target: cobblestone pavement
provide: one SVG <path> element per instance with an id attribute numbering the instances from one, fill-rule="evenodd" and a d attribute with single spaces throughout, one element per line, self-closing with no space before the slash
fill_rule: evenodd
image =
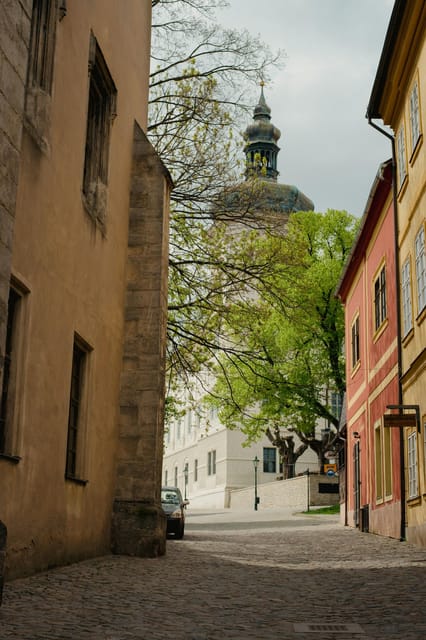
<path id="1" fill-rule="evenodd" d="M 243 515 L 189 513 L 185 540 L 168 540 L 166 556 L 156 559 L 141 559 L 118 556 L 103 557 L 7 583 L 0 613 L 0 638 L 18 640 L 226 640 L 408 640 L 424 640 L 426 636 L 426 550 L 393 540 L 341 527 L 334 516 L 270 515 L 264 511 Z"/>

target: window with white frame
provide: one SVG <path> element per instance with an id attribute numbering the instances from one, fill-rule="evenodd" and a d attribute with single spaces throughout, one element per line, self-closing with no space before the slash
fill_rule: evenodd
<path id="1" fill-rule="evenodd" d="M 166 487 L 168 484 L 168 472 L 169 471 L 165 470 L 164 477 L 164 483 Z"/>
<path id="2" fill-rule="evenodd" d="M 405 136 L 404 125 L 402 125 L 397 135 L 397 156 L 398 178 L 398 186 L 400 187 L 404 181 L 407 174 L 406 156 L 405 143 Z"/>
<path id="3" fill-rule="evenodd" d="M 374 438 L 375 472 L 376 501 L 380 502 L 391 498 L 393 486 L 392 479 L 392 436 L 390 427 L 384 427 L 379 420 L 375 425 Z"/>
<path id="4" fill-rule="evenodd" d="M 424 227 L 423 224 L 416 236 L 415 241 L 415 258 L 416 274 L 417 292 L 418 314 L 422 311 L 426 305 L 426 269 L 425 246 L 425 238 Z"/>
<path id="5" fill-rule="evenodd" d="M 213 450 L 208 452 L 208 457 L 207 472 L 209 476 L 217 474 L 216 473 L 216 450 Z"/>
<path id="6" fill-rule="evenodd" d="M 408 437 L 408 494 L 409 498 L 417 497 L 418 493 L 417 461 L 417 433 L 413 431 Z"/>
<path id="7" fill-rule="evenodd" d="M 374 434 L 375 438 L 375 475 L 376 497 L 377 501 L 383 501 L 383 479 L 382 456 L 382 442 L 380 425 L 376 426 Z"/>
<path id="8" fill-rule="evenodd" d="M 351 339 L 352 361 L 352 368 L 354 368 L 360 360 L 360 344 L 359 321 L 359 316 L 357 316 L 354 321 L 352 325 L 351 332 Z"/>
<path id="9" fill-rule="evenodd" d="M 412 308 L 411 287 L 411 271 L 410 260 L 408 257 L 402 267 L 401 277 L 403 324 L 403 336 L 405 336 L 409 333 L 413 326 Z"/>
<path id="10" fill-rule="evenodd" d="M 386 279 L 385 266 L 383 266 L 379 274 L 374 283 L 374 302 L 375 324 L 375 331 L 382 325 L 385 320 L 387 316 L 386 301 Z"/>
<path id="11" fill-rule="evenodd" d="M 195 459 L 194 462 L 194 482 L 197 482 L 198 480 L 198 459 Z"/>
<path id="12" fill-rule="evenodd" d="M 419 93 L 417 80 L 413 87 L 410 97 L 410 116 L 411 138 L 412 151 L 414 150 L 420 137 L 420 125 L 419 102 Z"/>
<path id="13" fill-rule="evenodd" d="M 178 484 L 178 468 L 179 467 L 175 466 L 174 471 L 174 486 L 177 486 Z"/>
<path id="14" fill-rule="evenodd" d="M 330 401 L 331 413 L 338 419 L 340 419 L 342 408 L 342 397 L 340 393 L 335 391 L 332 391 L 330 395 Z"/>
<path id="15" fill-rule="evenodd" d="M 385 498 L 392 496 L 393 485 L 392 480 L 392 443 L 391 434 L 392 432 L 390 428 L 383 428 L 383 450 L 384 472 L 384 484 Z"/>

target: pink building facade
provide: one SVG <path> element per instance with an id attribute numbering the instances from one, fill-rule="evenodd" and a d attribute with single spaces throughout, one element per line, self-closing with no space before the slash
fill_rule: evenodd
<path id="1" fill-rule="evenodd" d="M 394 217 L 392 183 L 392 162 L 382 163 L 371 189 L 359 232 L 338 288 L 338 294 L 345 307 L 345 330 L 347 394 L 346 487 L 346 524 L 379 534 L 399 538 L 401 534 L 401 497 L 400 430 L 384 426 L 383 415 L 389 412 L 388 405 L 398 405 L 398 333 L 396 285 Z"/>

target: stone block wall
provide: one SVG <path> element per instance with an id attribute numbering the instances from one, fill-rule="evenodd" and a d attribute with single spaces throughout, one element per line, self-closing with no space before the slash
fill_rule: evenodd
<path id="1" fill-rule="evenodd" d="M 9 286 L 10 278 L 16 198 L 19 174 L 25 91 L 30 34 L 32 0 L 3 0 L 0 4 L 0 363 L 3 364 Z"/>
<path id="2" fill-rule="evenodd" d="M 315 474 L 310 474 L 309 476 L 303 475 L 291 479 L 276 481 L 259 485 L 257 489 L 257 494 L 260 500 L 258 507 L 260 509 L 277 508 L 294 508 L 307 509 L 309 496 L 309 506 L 326 506 L 339 503 L 339 493 L 320 493 L 319 488 L 319 484 L 331 484 L 338 485 L 338 478 Z M 230 507 L 233 509 L 246 509 L 254 507 L 254 487 L 250 487 L 243 489 L 235 490 L 230 493 Z M 308 481 L 309 483 L 309 495 L 308 493 Z"/>
<path id="3" fill-rule="evenodd" d="M 130 200 L 125 329 L 120 401 L 120 416 L 116 495 L 113 508 L 112 545 L 113 552 L 141 556 L 155 556 L 165 553 L 165 518 L 161 508 L 160 498 L 164 421 L 166 330 L 167 312 L 168 238 L 168 211 L 171 180 L 161 161 L 139 126 L 135 123 L 132 178 Z"/>

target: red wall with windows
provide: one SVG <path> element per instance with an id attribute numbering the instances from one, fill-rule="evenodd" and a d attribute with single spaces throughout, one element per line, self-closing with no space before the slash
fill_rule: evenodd
<path id="1" fill-rule="evenodd" d="M 393 205 L 392 200 L 392 168 L 390 160 L 381 166 L 371 190 L 359 233 L 340 283 L 338 294 L 345 306 L 347 397 L 347 488 L 346 492 L 348 525 L 364 527 L 374 532 L 399 538 L 401 512 L 400 459 L 399 430 L 393 428 L 391 433 L 384 432 L 383 416 L 388 410 L 386 405 L 398 403 L 397 303 Z M 352 360 L 352 325 L 357 313 L 359 318 L 360 359 L 354 366 Z M 379 277 L 378 288 L 382 292 L 380 302 L 386 301 L 386 312 L 380 304 L 378 316 L 380 321 L 376 323 L 375 282 Z M 353 453 L 359 449 L 359 469 L 357 474 Z M 385 286 L 380 288 L 380 273 L 384 267 Z"/>

